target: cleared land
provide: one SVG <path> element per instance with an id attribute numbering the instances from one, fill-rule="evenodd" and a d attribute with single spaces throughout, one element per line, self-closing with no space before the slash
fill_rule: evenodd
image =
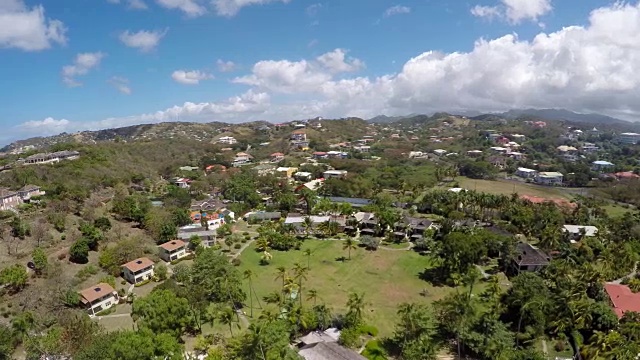
<path id="1" fill-rule="evenodd" d="M 251 269 L 254 274 L 253 287 L 260 298 L 267 294 L 281 289 L 282 281 L 276 278 L 276 270 L 280 265 L 291 270 L 296 262 L 307 266 L 307 258 L 303 251 L 310 248 L 313 252 L 310 258 L 310 270 L 307 281 L 303 282 L 303 301 L 309 302 L 306 297 L 308 289 L 315 289 L 319 296 L 317 302 L 327 304 L 335 312 L 345 312 L 348 295 L 353 292 L 364 293 L 367 304 L 365 321 L 379 328 L 381 336 L 391 335 L 397 318 L 396 313 L 398 305 L 404 302 L 429 303 L 446 295 L 452 289 L 445 287 L 435 287 L 419 278 L 419 273 L 431 266 L 431 258 L 420 255 L 412 251 L 394 251 L 380 249 L 372 253 L 361 248 L 352 251 L 351 260 L 341 261 L 336 260 L 343 256 L 347 257 L 347 251 L 342 248 L 344 242 L 329 240 L 305 240 L 301 250 L 285 252 L 272 251 L 273 258 L 271 264 L 266 266 L 259 266 L 261 253 L 256 252 L 253 244 L 239 256 L 241 260 L 240 271 Z M 427 290 L 427 296 L 419 295 L 422 290 Z M 249 293 L 248 283 L 245 283 L 247 294 Z M 249 300 L 245 311 L 249 313 Z M 254 300 L 254 308 L 258 307 Z M 254 309 L 254 314 L 260 309 Z"/>
<path id="2" fill-rule="evenodd" d="M 479 180 L 462 177 L 458 177 L 454 180 L 457 181 L 460 187 L 470 190 L 474 190 L 478 192 L 482 192 L 494 194 L 510 195 L 515 192 L 521 195 L 525 195 L 541 197 L 552 199 L 571 199 L 571 193 L 562 188 L 523 183 L 523 182 L 500 179 L 494 180 Z"/>

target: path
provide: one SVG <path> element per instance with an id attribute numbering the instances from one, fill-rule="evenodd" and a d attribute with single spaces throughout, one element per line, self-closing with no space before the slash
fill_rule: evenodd
<path id="1" fill-rule="evenodd" d="M 100 316 L 97 316 L 96 319 L 99 320 L 106 318 L 113 318 L 124 317 L 128 317 L 132 316 L 128 313 L 124 314 L 116 314 Z"/>
<path id="2" fill-rule="evenodd" d="M 231 256 L 230 255 L 230 259 L 235 259 L 256 240 L 256 237 L 252 237 L 251 239 L 244 244 L 243 245 L 236 253 Z M 253 234 L 258 235 L 258 233 L 256 232 L 248 232 L 249 234 Z"/>
<path id="3" fill-rule="evenodd" d="M 611 282 L 611 283 L 616 284 L 620 284 L 624 278 L 630 278 L 636 275 L 637 273 L 638 266 L 638 262 L 636 262 L 632 271 L 628 274 L 622 277 Z"/>
<path id="4" fill-rule="evenodd" d="M 545 357 L 546 358 L 548 359 L 548 351 L 547 344 L 545 339 L 542 339 L 542 350 Z"/>

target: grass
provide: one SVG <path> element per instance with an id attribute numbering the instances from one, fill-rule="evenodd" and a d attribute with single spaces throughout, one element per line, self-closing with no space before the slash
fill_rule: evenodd
<path id="1" fill-rule="evenodd" d="M 380 249 L 372 253 L 361 248 L 352 251 L 350 260 L 340 261 L 336 258 L 348 257 L 347 251 L 342 249 L 342 241 L 318 240 L 306 240 L 301 250 L 285 252 L 272 251 L 273 258 L 271 264 L 266 266 L 259 266 L 261 253 L 256 252 L 253 244 L 241 254 L 240 271 L 250 269 L 254 273 L 253 286 L 260 299 L 267 294 L 281 289 L 281 280 L 275 280 L 277 267 L 283 266 L 289 270 L 293 269 L 295 262 L 307 266 L 307 258 L 303 251 L 311 248 L 310 269 L 308 280 L 303 283 L 304 301 L 309 302 L 306 298 L 306 290 L 315 289 L 318 294 L 318 303 L 325 303 L 336 313 L 346 313 L 346 304 L 349 293 L 364 293 L 366 304 L 365 321 L 379 328 L 381 337 L 391 335 L 397 318 L 396 313 L 398 305 L 404 302 L 429 303 L 446 295 L 451 289 L 446 287 L 434 287 L 417 276 L 431 264 L 431 258 L 409 251 L 392 251 Z M 419 294 L 424 288 L 429 295 L 423 297 Z M 254 300 L 254 318 L 257 306 Z M 245 286 L 248 295 L 248 282 Z M 248 314 L 250 309 L 245 310 Z"/>
<path id="2" fill-rule="evenodd" d="M 620 205 L 611 203 L 601 207 L 603 208 L 601 209 L 605 210 L 610 217 L 620 217 L 629 212 L 630 212 L 634 211 L 632 207 L 624 207 Z"/>
<path id="3" fill-rule="evenodd" d="M 544 186 L 514 181 L 508 181 L 503 179 L 493 180 L 479 180 L 462 177 L 457 177 L 455 180 L 457 181 L 460 187 L 479 192 L 483 192 L 493 194 L 511 195 L 515 192 L 521 195 L 527 195 L 548 198 L 571 199 L 571 195 L 561 188 Z"/>

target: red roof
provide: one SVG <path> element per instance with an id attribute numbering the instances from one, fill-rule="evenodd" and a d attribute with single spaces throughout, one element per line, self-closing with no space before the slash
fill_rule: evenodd
<path id="1" fill-rule="evenodd" d="M 622 172 L 614 173 L 613 175 L 618 178 L 629 179 L 631 179 L 640 178 L 640 176 L 632 172 L 628 171 L 626 172 Z"/>
<path id="2" fill-rule="evenodd" d="M 608 283 L 603 286 L 613 305 L 613 310 L 620 319 L 625 312 L 631 311 L 636 312 L 640 312 L 640 293 L 633 293 L 628 286 L 619 284 L 610 284 Z"/>
<path id="3" fill-rule="evenodd" d="M 328 153 L 324 152 L 314 152 L 313 155 L 325 155 Z"/>
<path id="4" fill-rule="evenodd" d="M 273 157 L 284 156 L 284 154 L 279 152 L 277 152 L 270 155 Z"/>
<path id="5" fill-rule="evenodd" d="M 305 130 L 296 130 L 291 133 L 293 134 L 304 134 L 306 133 Z"/>

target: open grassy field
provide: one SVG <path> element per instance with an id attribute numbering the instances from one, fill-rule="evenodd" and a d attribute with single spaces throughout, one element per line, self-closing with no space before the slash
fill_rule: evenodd
<path id="1" fill-rule="evenodd" d="M 479 180 L 462 177 L 457 177 L 456 180 L 461 187 L 470 190 L 474 190 L 478 192 L 482 192 L 496 194 L 510 195 L 517 192 L 520 195 L 527 195 L 548 198 L 564 199 L 571 200 L 571 193 L 562 188 L 556 187 L 551 187 L 506 180 L 502 179 L 492 180 Z"/>
<path id="2" fill-rule="evenodd" d="M 269 266 L 260 266 L 259 261 L 261 254 L 255 251 L 253 245 L 241 254 L 240 271 L 251 269 L 255 275 L 253 282 L 254 289 L 260 298 L 268 293 L 281 290 L 281 281 L 276 279 L 276 269 L 281 265 L 291 270 L 296 262 L 307 266 L 307 258 L 304 254 L 304 249 L 311 249 L 313 253 L 310 259 L 310 270 L 307 281 L 303 283 L 303 293 L 310 289 L 315 289 L 319 296 L 318 302 L 324 302 L 335 312 L 346 312 L 346 304 L 348 296 L 351 292 L 364 293 L 367 304 L 365 321 L 379 328 L 381 336 L 391 335 L 396 319 L 396 312 L 398 305 L 404 302 L 429 303 L 446 295 L 452 289 L 445 287 L 435 288 L 419 278 L 419 273 L 431 264 L 430 258 L 422 256 L 412 251 L 396 250 L 379 250 L 372 253 L 363 249 L 352 250 L 351 259 L 343 262 L 335 259 L 347 255 L 347 251 L 342 249 L 343 241 L 319 240 L 306 240 L 302 246 L 302 250 L 285 252 L 272 251 L 273 259 Z M 428 296 L 421 296 L 420 292 L 425 288 L 428 292 Z M 247 295 L 249 290 L 246 282 Z"/>

